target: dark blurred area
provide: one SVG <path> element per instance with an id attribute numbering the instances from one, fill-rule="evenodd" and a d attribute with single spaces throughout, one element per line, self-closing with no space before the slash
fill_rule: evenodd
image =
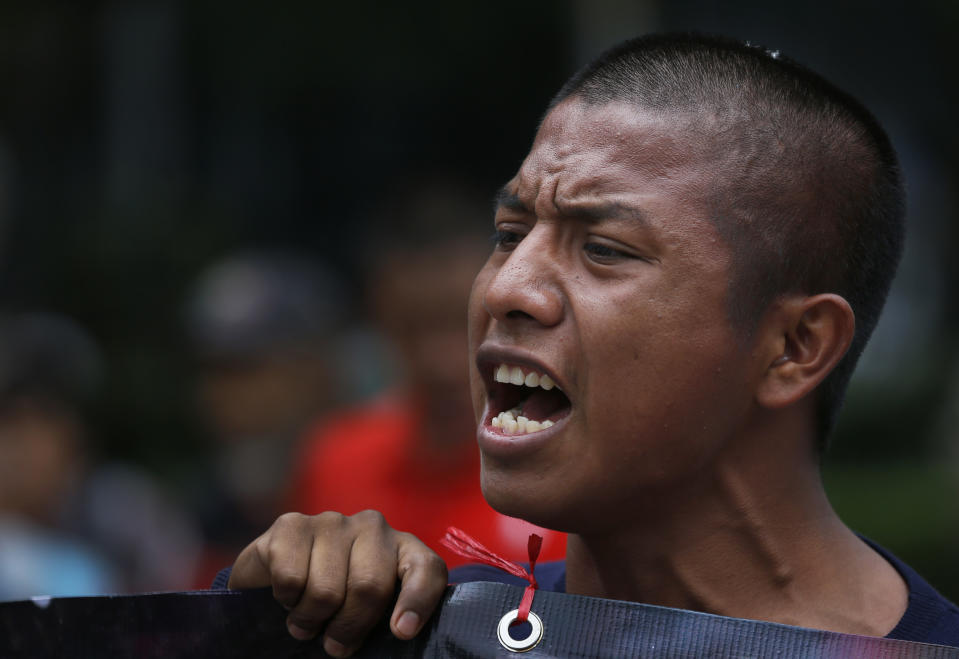
<path id="1" fill-rule="evenodd" d="M 864 101 L 887 128 L 900 156 L 910 192 L 907 254 L 884 317 L 854 382 L 825 471 L 836 506 L 850 525 L 896 552 L 954 600 L 959 599 L 959 380 L 959 315 L 950 300 L 959 281 L 952 245 L 959 244 L 956 193 L 959 174 L 959 60 L 951 46 L 959 27 L 959 5 L 941 0 L 900 3 L 851 0 L 772 4 L 756 0 L 590 1 L 348 3 L 151 0 L 67 2 L 0 3 L 0 313 L 15 324 L 38 315 L 84 338 L 97 374 L 83 394 L 44 394 L 46 402 L 6 395 L 1 416 L 9 455 L 41 449 L 38 438 L 14 448 L 12 437 L 56 436 L 21 487 L 45 494 L 50 501 L 18 507 L 16 528 L 74 551 L 92 575 L 85 591 L 177 588 L 200 581 L 289 500 L 299 437 L 333 409 L 365 404 L 413 377 L 403 357 L 403 328 L 432 311 L 430 294 L 410 297 L 424 304 L 392 327 L 382 311 L 401 297 L 376 281 L 402 285 L 384 255 L 383 238 L 401 248 L 423 228 L 384 210 L 426 179 L 448 189 L 461 181 L 486 200 L 518 167 L 549 98 L 575 68 L 619 39 L 658 29 L 718 32 L 768 46 L 812 67 Z M 25 369 L 50 381 L 67 357 L 47 347 L 47 363 Z M 153 533 L 170 543 L 150 555 L 134 541 Z M 449 224 L 475 236 L 475 220 L 450 211 Z M 0 348 L 3 355 L 27 353 L 20 339 Z"/>

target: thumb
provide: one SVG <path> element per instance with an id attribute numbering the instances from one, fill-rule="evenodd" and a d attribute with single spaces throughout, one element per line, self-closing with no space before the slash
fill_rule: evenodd
<path id="1" fill-rule="evenodd" d="M 447 585 L 448 572 L 445 562 L 436 554 L 412 535 L 403 534 L 408 536 L 400 541 L 398 548 L 397 576 L 400 581 L 400 591 L 390 621 L 391 630 L 396 637 L 407 640 L 415 636 L 421 630 L 440 602 Z"/>

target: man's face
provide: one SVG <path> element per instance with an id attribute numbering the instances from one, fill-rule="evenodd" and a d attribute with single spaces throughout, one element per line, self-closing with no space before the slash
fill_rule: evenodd
<path id="1" fill-rule="evenodd" d="M 470 300 L 471 381 L 483 467 L 481 480 L 486 497 L 497 510 L 543 525 L 575 532 L 599 532 L 622 519 L 624 509 L 691 485 L 734 434 L 752 400 L 753 361 L 726 317 L 729 254 L 708 219 L 707 189 L 715 180 L 708 153 L 684 133 L 681 124 L 619 104 L 589 107 L 571 98 L 550 112 L 518 174 L 505 186 L 495 219 L 499 242 L 475 281 Z M 535 422 L 525 434 L 500 412 L 510 410 Z M 548 391 L 535 381 L 545 374 L 557 385 Z M 500 379 L 523 378 L 523 385 L 496 382 Z"/>

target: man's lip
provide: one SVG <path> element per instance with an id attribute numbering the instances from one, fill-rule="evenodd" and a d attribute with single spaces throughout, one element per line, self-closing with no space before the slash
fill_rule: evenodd
<path id="1" fill-rule="evenodd" d="M 557 421 L 552 427 L 528 434 L 508 435 L 498 432 L 486 423 L 481 423 L 477 431 L 477 439 L 479 447 L 484 456 L 498 460 L 511 460 L 533 455 L 554 441 L 557 436 L 564 431 L 569 420 L 568 415 Z"/>
<path id="2" fill-rule="evenodd" d="M 513 366 L 524 367 L 549 376 L 560 390 L 569 398 L 569 391 L 566 381 L 553 370 L 530 352 L 520 349 L 492 344 L 483 344 L 476 352 L 476 365 L 485 383 L 487 392 L 489 392 L 494 382 L 494 371 L 499 365 L 504 363 Z"/>

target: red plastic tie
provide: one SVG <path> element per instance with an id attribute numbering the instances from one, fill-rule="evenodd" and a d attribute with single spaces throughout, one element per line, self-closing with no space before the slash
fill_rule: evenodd
<path id="1" fill-rule="evenodd" d="M 528 553 L 530 567 L 528 571 L 521 565 L 507 560 L 490 550 L 461 529 L 450 526 L 444 536 L 440 539 L 440 543 L 447 548 L 465 558 L 477 561 L 495 567 L 529 582 L 525 590 L 518 609 L 516 623 L 525 622 L 528 618 L 535 591 L 539 587 L 534 575 L 535 564 L 542 546 L 542 537 L 536 534 L 530 534 L 528 542 Z"/>

